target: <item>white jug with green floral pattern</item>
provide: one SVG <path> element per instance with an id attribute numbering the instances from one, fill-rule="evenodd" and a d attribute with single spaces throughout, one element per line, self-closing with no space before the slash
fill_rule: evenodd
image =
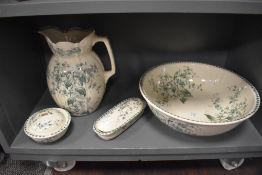
<path id="1" fill-rule="evenodd" d="M 96 35 L 94 30 L 71 29 L 66 32 L 63 32 L 55 28 L 49 28 L 38 32 L 45 37 L 49 46 L 53 53 L 53 55 L 49 63 L 47 70 L 47 82 L 49 90 L 54 100 L 58 106 L 67 110 L 76 116 L 81 116 L 93 112 L 99 105 L 103 97 L 108 79 L 115 74 L 115 63 L 113 53 L 109 42 L 106 37 L 101 37 Z M 96 53 L 91 48 L 98 42 L 103 42 L 108 50 L 111 64 L 111 71 L 105 71 L 102 63 Z"/>

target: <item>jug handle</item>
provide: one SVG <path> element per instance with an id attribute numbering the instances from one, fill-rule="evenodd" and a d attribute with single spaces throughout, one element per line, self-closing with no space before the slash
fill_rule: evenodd
<path id="1" fill-rule="evenodd" d="M 107 37 L 103 37 L 94 35 L 93 45 L 94 45 L 98 42 L 103 42 L 105 45 L 107 49 L 109 55 L 111 66 L 111 70 L 105 71 L 104 75 L 105 77 L 105 83 L 107 83 L 108 79 L 115 74 L 115 61 L 112 49 L 108 38 Z"/>

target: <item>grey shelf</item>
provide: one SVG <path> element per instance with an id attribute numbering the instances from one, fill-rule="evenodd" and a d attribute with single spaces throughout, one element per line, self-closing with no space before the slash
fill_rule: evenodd
<path id="1" fill-rule="evenodd" d="M 192 159 L 228 157 L 252 157 L 261 156 L 262 146 L 262 138 L 250 121 L 247 121 L 232 131 L 215 137 L 195 137 L 182 134 L 172 130 L 157 120 L 147 108 L 142 118 L 137 121 L 134 125 L 121 135 L 112 141 L 104 141 L 97 137 L 92 130 L 92 125 L 97 118 L 108 109 L 123 99 L 134 96 L 140 96 L 138 90 L 137 83 L 130 86 L 128 82 L 121 81 L 114 83 L 110 86 L 100 107 L 97 111 L 89 116 L 79 117 L 73 117 L 68 133 L 60 140 L 51 144 L 38 144 L 29 139 L 24 133 L 22 128 L 11 146 L 11 154 L 14 159 L 47 160 L 53 159 L 58 160 L 97 160 L 159 160 Z M 55 106 L 50 94 L 46 92 L 33 111 L 48 107 Z"/>
<path id="2" fill-rule="evenodd" d="M 70 14 L 105 13 L 174 13 L 172 12 L 181 13 L 215 13 L 250 14 L 262 14 L 262 0 L 186 0 L 188 1 L 180 0 L 28 0 L 19 2 L 15 0 L 4 0 L 0 2 L 0 17 L 23 16 L 47 15 Z"/>

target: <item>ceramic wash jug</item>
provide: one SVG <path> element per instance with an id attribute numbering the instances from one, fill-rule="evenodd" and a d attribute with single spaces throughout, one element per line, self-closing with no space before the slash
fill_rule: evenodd
<path id="1" fill-rule="evenodd" d="M 96 35 L 94 30 L 71 29 L 65 32 L 59 30 L 55 28 L 49 28 L 38 32 L 44 36 L 49 46 L 53 53 L 47 69 L 47 83 L 51 95 L 58 106 L 67 110 L 75 116 L 81 116 L 93 112 L 99 105 L 103 97 L 108 79 L 115 74 L 115 63 L 113 53 L 109 41 L 106 37 L 101 37 Z M 111 71 L 105 71 L 102 63 L 96 53 L 91 48 L 98 42 L 103 42 L 105 45 L 109 54 L 111 65 Z"/>

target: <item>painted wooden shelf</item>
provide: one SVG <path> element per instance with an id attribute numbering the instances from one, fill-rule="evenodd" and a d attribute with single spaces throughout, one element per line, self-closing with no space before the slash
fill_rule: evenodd
<path id="1" fill-rule="evenodd" d="M 22 1 L 12 0 L 4 0 L 0 2 L 0 17 L 23 16 L 49 15 L 68 14 L 88 14 L 97 13 L 215 13 L 250 14 L 262 14 L 262 0 L 186 0 L 188 1 L 182 0 L 26 0 Z"/>
<path id="2" fill-rule="evenodd" d="M 210 137 L 196 137 L 190 136 L 176 132 L 164 125 L 159 120 L 155 118 L 149 109 L 146 110 L 141 119 L 140 119 L 124 133 L 115 139 L 110 141 L 105 141 L 99 138 L 92 130 L 92 126 L 95 120 L 110 108 L 120 101 L 128 97 L 140 97 L 137 85 L 129 86 L 129 83 L 121 82 L 121 83 L 112 85 L 109 89 L 101 105 L 97 111 L 88 116 L 80 117 L 73 117 L 70 129 L 62 139 L 52 144 L 39 144 L 34 142 L 26 136 L 22 128 L 11 146 L 11 152 L 13 157 L 22 155 L 23 159 L 27 159 L 44 160 L 43 156 L 51 157 L 55 157 L 56 160 L 60 159 L 69 160 L 91 160 L 95 161 L 106 160 L 165 160 L 205 158 L 234 157 L 253 157 L 261 154 L 253 154 L 262 151 L 262 138 L 250 121 L 247 121 L 232 131 L 221 135 Z M 34 112 L 43 108 L 55 106 L 55 105 L 48 91 L 46 91 L 42 98 L 36 106 Z"/>

